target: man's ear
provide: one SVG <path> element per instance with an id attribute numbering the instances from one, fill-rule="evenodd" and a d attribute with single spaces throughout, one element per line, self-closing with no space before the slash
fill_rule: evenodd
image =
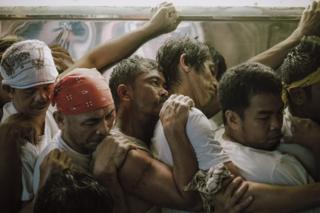
<path id="1" fill-rule="evenodd" d="M 14 94 L 15 89 L 7 85 L 2 85 L 2 89 L 9 94 L 9 97 L 12 98 L 13 96 L 13 92 Z"/>
<path id="2" fill-rule="evenodd" d="M 180 55 L 179 64 L 180 67 L 182 71 L 186 72 L 187 73 L 191 71 L 190 67 L 187 63 L 186 58 L 186 54 L 184 53 Z"/>
<path id="3" fill-rule="evenodd" d="M 294 105 L 302 105 L 306 102 L 307 98 L 306 92 L 303 88 L 299 87 L 298 88 L 294 88 L 290 89 L 289 93 L 290 99 Z"/>
<path id="4" fill-rule="evenodd" d="M 119 99 L 121 102 L 124 101 L 126 102 L 131 100 L 132 94 L 132 87 L 124 84 L 120 84 L 117 89 L 117 93 L 119 97 Z"/>
<path id="5" fill-rule="evenodd" d="M 241 117 L 238 115 L 239 114 L 231 110 L 226 110 L 224 114 L 226 121 L 226 125 L 232 129 L 233 130 L 237 130 L 241 128 L 241 124 L 242 122 Z"/>
<path id="6" fill-rule="evenodd" d="M 55 111 L 54 113 L 53 111 L 53 116 L 59 128 L 60 129 L 62 130 L 64 126 L 65 120 L 65 116 L 59 111 Z"/>

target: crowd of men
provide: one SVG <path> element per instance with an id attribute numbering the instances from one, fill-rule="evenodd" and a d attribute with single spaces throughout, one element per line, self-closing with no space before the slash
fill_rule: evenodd
<path id="1" fill-rule="evenodd" d="M 0 145 L 0 212 L 100 212 L 133 213 L 176 212 L 320 212 L 320 163 L 320 2 L 315 0 L 304 11 L 296 30 L 285 40 L 243 63 L 227 70 L 223 57 L 215 49 L 196 39 L 187 37 L 170 38 L 161 45 L 154 60 L 131 54 L 144 43 L 157 36 L 175 30 L 180 21 L 175 7 L 169 3 L 162 4 L 150 20 L 139 29 L 100 45 L 75 62 L 66 51 L 59 47 L 48 47 L 44 42 L 37 40 L 26 40 L 12 36 L 2 38 L 0 42 L 1 58 L 1 82 L 0 99 L 1 106 Z M 115 64 L 108 83 L 99 69 Z"/>

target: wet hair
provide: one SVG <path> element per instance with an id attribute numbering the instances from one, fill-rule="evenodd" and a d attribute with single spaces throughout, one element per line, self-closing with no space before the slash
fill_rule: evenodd
<path id="1" fill-rule="evenodd" d="M 117 93 L 117 89 L 120 84 L 131 85 L 133 85 L 137 77 L 142 73 L 149 72 L 149 71 L 157 69 L 157 64 L 155 60 L 144 58 L 136 55 L 129 58 L 123 60 L 117 64 L 114 68 L 109 81 L 109 85 L 113 98 L 115 104 L 116 110 L 118 110 L 120 102 L 120 101 L 119 97 Z"/>
<path id="2" fill-rule="evenodd" d="M 221 54 L 220 52 L 219 52 L 213 47 L 209 45 L 208 44 L 210 54 L 213 62 L 214 64 L 215 75 L 217 80 L 219 81 L 227 69 L 227 68 L 226 64 L 225 59 Z"/>
<path id="3" fill-rule="evenodd" d="M 112 197 L 102 185 L 97 182 L 94 178 L 87 174 L 73 169 L 67 169 L 55 172 L 50 175 L 45 184 L 39 191 L 34 206 L 34 213 L 58 213 L 81 212 L 108 213 L 113 211 L 113 204 Z"/>
<path id="4" fill-rule="evenodd" d="M 156 58 L 159 65 L 159 71 L 163 73 L 169 90 L 177 84 L 181 83 L 178 67 L 181 55 L 185 53 L 185 61 L 188 66 L 193 67 L 198 71 L 202 70 L 203 65 L 205 61 L 211 58 L 208 46 L 201 42 L 195 39 L 186 37 L 182 37 L 180 38 L 171 38 L 165 41 L 165 42 L 159 49 L 157 53 L 157 57 Z"/>
<path id="5" fill-rule="evenodd" d="M 320 37 L 314 36 L 308 36 L 303 38 L 299 44 L 289 52 L 283 63 L 280 67 L 281 75 L 282 80 L 287 84 L 300 80 L 304 78 L 315 71 L 320 67 Z"/>
<path id="6" fill-rule="evenodd" d="M 297 46 L 290 51 L 282 64 L 279 69 L 281 74 L 282 81 L 287 84 L 291 84 L 291 83 L 302 79 L 314 72 L 320 67 L 320 38 L 316 36 L 305 36 Z M 311 98 L 311 87 L 306 87 L 302 89 L 306 92 L 307 97 Z"/>
<path id="7" fill-rule="evenodd" d="M 13 35 L 7 35 L 9 36 L 2 37 L 0 40 L 0 61 L 2 60 L 2 56 L 5 51 L 11 46 L 15 43 L 19 42 L 23 40 L 23 38 Z"/>
<path id="8" fill-rule="evenodd" d="M 272 69 L 264 65 L 257 63 L 245 63 L 232 68 L 225 73 L 220 81 L 219 86 L 219 99 L 221 107 L 223 114 L 228 110 L 234 111 L 243 119 L 245 109 L 250 105 L 250 100 L 253 96 L 264 93 L 279 95 L 280 97 L 282 89 L 282 85 L 279 76 L 278 78 Z M 225 123 L 225 117 L 224 120 Z"/>

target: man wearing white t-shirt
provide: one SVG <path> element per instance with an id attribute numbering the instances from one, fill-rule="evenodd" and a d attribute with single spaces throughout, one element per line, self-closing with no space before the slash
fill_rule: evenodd
<path id="1" fill-rule="evenodd" d="M 282 135 L 281 131 L 283 115 L 283 104 L 281 98 L 282 85 L 280 80 L 275 75 L 273 70 L 261 64 L 255 63 L 246 63 L 235 67 L 230 70 L 225 74 L 220 82 L 219 93 L 220 102 L 224 117 L 225 129 L 221 129 L 216 132 L 216 138 L 221 144 L 223 148 L 229 155 L 231 159 L 239 169 L 242 176 L 251 181 L 281 185 L 302 185 L 315 182 L 298 160 L 292 156 L 279 152 L 276 149 L 280 142 Z"/>

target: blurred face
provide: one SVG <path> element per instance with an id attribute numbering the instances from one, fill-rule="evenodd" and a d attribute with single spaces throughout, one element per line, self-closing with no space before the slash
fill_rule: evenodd
<path id="1" fill-rule="evenodd" d="M 283 113 L 283 105 L 280 97 L 272 94 L 261 94 L 253 96 L 251 99 L 249 107 L 244 111 L 244 116 L 240 123 L 239 133 L 236 139 L 243 144 L 257 149 L 274 150 L 279 143 L 282 136 L 281 132 Z"/>
<path id="2" fill-rule="evenodd" d="M 151 71 L 140 74 L 136 79 L 134 83 L 133 89 L 133 93 L 132 98 L 134 106 L 137 110 L 154 116 L 158 116 L 162 106 L 168 96 L 168 92 L 165 88 L 165 80 L 162 74 L 156 70 L 151 70 Z"/>
<path id="3" fill-rule="evenodd" d="M 201 110 L 203 110 L 206 115 L 211 112 L 205 109 L 213 108 L 212 105 L 216 104 L 217 98 L 217 89 L 218 83 L 214 74 L 214 64 L 211 60 L 207 60 L 203 65 L 202 70 L 196 71 L 194 70 L 190 72 L 190 82 L 188 82 L 189 86 L 189 90 L 193 91 L 192 92 L 192 96 L 194 97 L 190 97 L 195 101 L 196 108 L 197 107 Z"/>
<path id="4" fill-rule="evenodd" d="M 95 150 L 97 146 L 105 137 L 109 135 L 110 130 L 114 124 L 115 114 L 114 105 L 110 105 L 110 106 L 93 111 L 76 115 L 64 115 L 59 112 L 62 117 L 58 123 L 60 128 L 62 132 L 62 137 L 69 146 L 80 153 L 87 154 L 91 154 Z"/>
<path id="5" fill-rule="evenodd" d="M 54 85 L 52 82 L 51 84 L 47 84 L 33 87 L 26 89 L 13 89 L 11 93 L 10 94 L 12 98 L 12 101 L 18 112 L 22 112 L 28 114 L 37 115 L 43 113 L 45 113 L 50 103 L 50 99 L 52 92 L 53 94 Z"/>

